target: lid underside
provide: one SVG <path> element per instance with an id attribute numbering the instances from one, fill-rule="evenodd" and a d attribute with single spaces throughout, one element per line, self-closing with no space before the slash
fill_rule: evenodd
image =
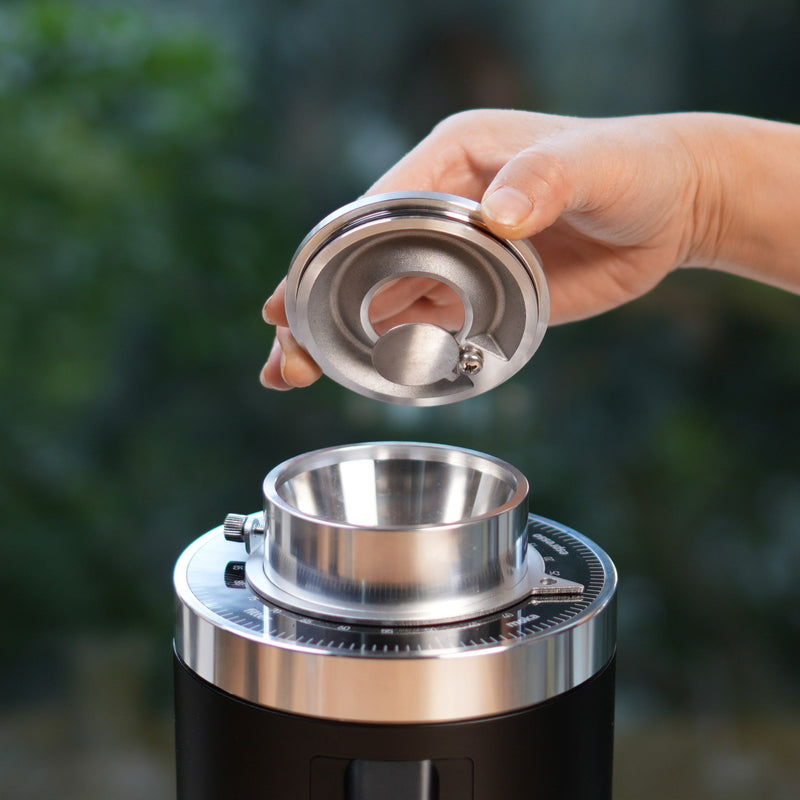
<path id="1" fill-rule="evenodd" d="M 488 390 L 508 379 L 527 363 L 543 337 L 549 315 L 549 293 L 539 257 L 528 242 L 513 242 L 497 238 L 482 225 L 478 203 L 450 195 L 401 193 L 366 197 L 330 215 L 306 237 L 295 255 L 287 279 L 286 309 L 293 334 L 329 377 L 358 393 L 380 400 L 409 405 L 437 405 L 465 399 Z M 398 295 L 398 278 L 429 278 L 449 287 L 463 306 L 463 325 L 454 331 L 431 309 L 429 318 L 418 317 L 379 332 L 371 320 L 370 305 L 380 292 L 384 306 L 391 291 Z"/>

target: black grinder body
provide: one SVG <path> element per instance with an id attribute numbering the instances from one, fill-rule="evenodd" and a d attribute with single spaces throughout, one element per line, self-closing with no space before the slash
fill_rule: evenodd
<path id="1" fill-rule="evenodd" d="M 407 725 L 376 725 L 322 720 L 271 710 L 237 699 L 199 678 L 175 655 L 176 740 L 178 800 L 217 800 L 238 796 L 269 798 L 273 800 L 519 800 L 526 797 L 547 800 L 611 800 L 614 706 L 614 658 L 599 674 L 572 690 L 532 708 L 489 718 L 451 723 Z M 358 769 L 366 770 L 366 776 L 359 782 Z"/>

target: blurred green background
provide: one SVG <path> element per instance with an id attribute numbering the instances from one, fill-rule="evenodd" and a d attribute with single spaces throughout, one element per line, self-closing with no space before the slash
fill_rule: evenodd
<path id="1" fill-rule="evenodd" d="M 285 457 L 326 445 L 384 438 L 431 440 L 488 451 L 517 465 L 533 482 L 533 509 L 587 533 L 612 554 L 621 573 L 616 798 L 798 798 L 800 792 L 800 298 L 734 278 L 691 271 L 671 277 L 649 297 L 600 318 L 551 330 L 527 370 L 491 394 L 444 409 L 399 409 L 363 399 L 327 381 L 303 392 L 269 393 L 256 380 L 272 340 L 259 312 L 303 235 L 325 214 L 359 194 L 442 117 L 462 108 L 500 105 L 588 116 L 707 108 L 800 122 L 800 4 L 795 0 L 526 0 L 385 3 L 270 0 L 107 2 L 33 0 L 0 4 L 0 614 L 0 796 L 9 800 L 165 799 L 174 796 L 171 732 L 171 569 L 180 550 L 230 512 L 257 508 L 261 476 Z"/>

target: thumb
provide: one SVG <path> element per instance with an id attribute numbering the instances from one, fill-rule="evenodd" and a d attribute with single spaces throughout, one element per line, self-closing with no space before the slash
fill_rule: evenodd
<path id="1" fill-rule="evenodd" d="M 543 144 L 530 147 L 520 152 L 499 171 L 484 193 L 481 204 L 482 211 L 485 221 L 495 234 L 510 239 L 521 239 L 533 236 L 554 223 L 563 212 L 575 206 L 577 193 L 573 176 L 582 174 L 568 151 Z"/>

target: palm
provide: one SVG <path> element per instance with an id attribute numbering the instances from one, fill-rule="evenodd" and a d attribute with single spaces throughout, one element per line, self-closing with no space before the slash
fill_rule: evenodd
<path id="1" fill-rule="evenodd" d="M 509 111 L 479 111 L 458 115 L 446 121 L 389 171 L 367 192 L 432 191 L 451 193 L 481 202 L 487 225 L 496 236 L 509 239 L 529 238 L 540 253 L 551 288 L 551 323 L 567 322 L 601 313 L 641 295 L 657 284 L 670 269 L 686 261 L 692 232 L 693 181 L 699 180 L 686 146 L 668 121 L 583 120 Z M 463 325 L 464 307 L 452 289 L 430 278 L 403 278 L 372 300 L 369 317 L 378 335 L 403 322 L 431 321 L 455 331 Z M 277 325 L 278 346 L 274 348 L 261 376 L 266 385 L 281 388 L 308 384 L 319 376 L 319 368 L 295 341 L 287 326 L 282 285 L 266 305 L 267 316 Z M 521 197 L 523 213 L 491 218 L 492 189 L 512 187 L 518 210 Z"/>
<path id="2" fill-rule="evenodd" d="M 610 244 L 602 239 L 586 236 L 564 221 L 559 222 L 532 238 L 532 242 L 540 254 L 548 276 L 552 306 L 551 323 L 556 324 L 583 318 L 608 310 L 637 297 L 652 289 L 669 270 L 671 258 L 661 249 L 645 244 Z"/>
<path id="3" fill-rule="evenodd" d="M 667 131 L 637 130 L 633 136 L 624 128 L 611 132 L 621 138 L 613 140 L 605 131 L 615 125 L 614 121 L 574 121 L 523 112 L 478 112 L 479 117 L 462 116 L 452 125 L 436 131 L 376 183 L 368 193 L 404 190 L 425 190 L 452 193 L 479 201 L 504 165 L 532 142 L 545 141 L 555 132 L 580 137 L 580 149 L 588 163 L 603 165 L 595 192 L 580 209 L 559 215 L 530 239 L 540 253 L 550 282 L 552 306 L 551 323 L 567 322 L 600 313 L 628 301 L 650 290 L 680 261 L 688 194 L 680 164 L 681 144 Z M 495 230 L 501 236 L 507 232 Z"/>

